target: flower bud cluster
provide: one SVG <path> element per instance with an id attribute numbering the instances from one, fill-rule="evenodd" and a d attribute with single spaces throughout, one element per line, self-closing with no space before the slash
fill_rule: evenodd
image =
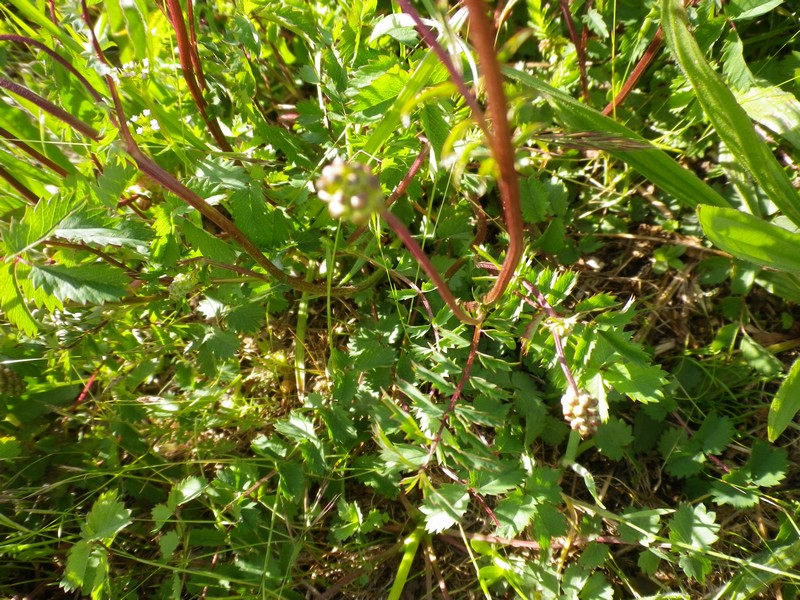
<path id="1" fill-rule="evenodd" d="M 598 401 L 583 390 L 576 396 L 571 386 L 562 397 L 561 401 L 563 414 L 565 419 L 573 430 L 578 432 L 581 437 L 586 437 L 594 434 L 600 424 Z"/>
<path id="2" fill-rule="evenodd" d="M 187 273 L 180 273 L 175 276 L 170 284 L 168 289 L 170 299 L 176 301 L 184 298 L 197 286 L 199 279 L 198 273 L 195 270 Z"/>
<path id="3" fill-rule="evenodd" d="M 358 225 L 366 223 L 374 212 L 380 211 L 384 206 L 384 196 L 378 179 L 367 165 L 356 163 L 349 163 L 338 158 L 323 169 L 321 176 L 316 183 L 319 198 L 328 204 L 328 209 L 332 217 L 337 219 L 342 218 L 347 219 Z"/>
<path id="4" fill-rule="evenodd" d="M 23 394 L 26 388 L 26 383 L 19 374 L 5 364 L 0 364 L 0 395 L 9 396 L 19 396 Z"/>

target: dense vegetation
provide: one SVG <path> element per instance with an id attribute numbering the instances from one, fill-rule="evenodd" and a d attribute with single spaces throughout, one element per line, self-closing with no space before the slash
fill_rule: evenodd
<path id="1" fill-rule="evenodd" d="M 0 595 L 5 598 L 688 598 L 797 598 L 800 560 L 797 345 L 800 338 L 800 198 L 797 193 L 800 152 L 800 8 L 782 0 L 547 1 L 446 3 L 370 0 L 120 1 L 6 0 L 0 7 L 0 232 L 4 259 L 0 271 Z"/>

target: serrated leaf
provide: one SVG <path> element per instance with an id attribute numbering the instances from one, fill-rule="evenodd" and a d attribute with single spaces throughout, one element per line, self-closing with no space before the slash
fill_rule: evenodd
<path id="1" fill-rule="evenodd" d="M 633 440 L 632 427 L 620 419 L 612 416 L 608 422 L 601 424 L 593 438 L 600 452 L 612 460 L 619 460 L 623 457 L 625 447 L 629 445 Z"/>
<path id="2" fill-rule="evenodd" d="M 229 205 L 235 224 L 263 250 L 271 250 L 290 241 L 292 230 L 290 222 L 281 211 L 272 207 L 265 201 L 260 187 L 249 181 L 245 188 L 236 190 L 231 195 Z"/>
<path id="3" fill-rule="evenodd" d="M 125 508 L 124 504 L 118 500 L 116 491 L 102 493 L 94 504 L 81 531 L 82 539 L 89 541 L 105 541 L 111 539 L 120 531 L 132 522 L 130 510 Z"/>
<path id="4" fill-rule="evenodd" d="M 107 301 L 115 301 L 127 295 L 127 285 L 130 281 L 129 277 L 121 270 L 109 265 L 99 263 L 97 264 L 66 267 L 58 265 L 31 265 L 31 279 L 34 286 L 55 297 L 62 301 L 72 301 L 83 304 L 101 304 Z"/>
<path id="5" fill-rule="evenodd" d="M 69 592 L 82 589 L 89 562 L 89 556 L 93 549 L 88 542 L 82 540 L 73 545 L 68 551 L 67 560 L 67 564 L 59 586 Z"/>
<path id="6" fill-rule="evenodd" d="M 173 554 L 179 545 L 181 540 L 179 535 L 174 529 L 161 536 L 158 540 L 159 548 L 162 560 L 167 561 Z"/>
<path id="7" fill-rule="evenodd" d="M 759 496 L 757 492 L 740 484 L 736 486 L 735 481 L 744 479 L 739 471 L 735 471 L 724 476 L 722 481 L 713 481 L 711 494 L 716 504 L 725 505 L 729 505 L 741 509 L 748 508 L 756 505 L 759 501 Z"/>
<path id="8" fill-rule="evenodd" d="M 181 219 L 180 222 L 182 231 L 186 242 L 196 249 L 205 257 L 220 262 L 228 264 L 234 263 L 236 259 L 237 253 L 236 249 L 231 245 L 224 241 L 216 237 L 185 219 Z"/>
<path id="9" fill-rule="evenodd" d="M 74 242 L 81 242 L 91 245 L 114 245 L 135 248 L 148 245 L 153 236 L 151 231 L 143 224 L 132 220 L 118 221 L 108 218 L 96 211 L 90 212 L 79 211 L 68 216 L 53 230 L 53 235 Z"/>
<path id="10" fill-rule="evenodd" d="M 66 217 L 79 208 L 83 201 L 76 200 L 77 194 L 72 192 L 67 198 L 58 196 L 38 202 L 34 207 L 28 207 L 21 221 L 17 223 L 12 221 L 4 237 L 7 254 L 14 255 L 21 253 L 50 236 L 55 229 Z"/>
<path id="11" fill-rule="evenodd" d="M 538 509 L 536 499 L 529 495 L 521 492 L 516 492 L 501 500 L 494 509 L 494 513 L 499 523 L 497 527 L 497 535 L 512 538 L 528 526 L 533 519 Z"/>
<path id="12" fill-rule="evenodd" d="M 745 466 L 746 473 L 753 484 L 762 487 L 768 487 L 776 485 L 786 477 L 789 465 L 786 450 L 772 447 L 766 442 L 758 439 L 753 445 L 750 457 Z"/>
<path id="13" fill-rule="evenodd" d="M 768 417 L 768 438 L 770 442 L 774 442 L 790 424 L 800 410 L 800 359 L 796 359 L 785 379 L 776 393 L 769 410 Z"/>
<path id="14" fill-rule="evenodd" d="M 656 540 L 656 536 L 661 528 L 661 517 L 667 512 L 666 509 L 655 509 L 639 511 L 627 509 L 622 513 L 618 526 L 620 538 L 626 543 L 635 544 L 648 545 Z"/>
<path id="15" fill-rule="evenodd" d="M 691 553 L 680 556 L 679 564 L 687 576 L 700 582 L 704 583 L 706 576 L 712 571 L 712 562 L 706 557 L 697 553 Z"/>
<path id="16" fill-rule="evenodd" d="M 172 517 L 174 513 L 175 507 L 171 507 L 163 503 L 159 503 L 154 506 L 151 512 L 151 515 L 154 522 L 153 532 L 158 532 Z"/>
<path id="17" fill-rule="evenodd" d="M 682 504 L 675 513 L 669 524 L 669 540 L 676 545 L 676 550 L 685 550 L 687 546 L 695 550 L 708 550 L 718 539 L 719 526 L 715 521 L 716 514 L 707 510 L 701 502 L 693 507 L 688 504 Z"/>
<path id="18" fill-rule="evenodd" d="M 693 437 L 693 441 L 699 445 L 703 452 L 710 454 L 718 454 L 722 452 L 732 440 L 733 432 L 733 426 L 727 417 L 720 417 L 715 411 L 711 411 L 706 417 L 698 430 Z"/>
<path id="19" fill-rule="evenodd" d="M 475 473 L 472 487 L 480 494 L 485 495 L 499 495 L 507 492 L 521 485 L 525 478 L 526 472 L 516 463 L 498 465 L 503 468 L 496 470 L 480 470 Z"/>
<path id="20" fill-rule="evenodd" d="M 625 394 L 634 400 L 645 403 L 658 402 L 665 398 L 662 389 L 666 384 L 665 372 L 658 365 L 644 365 L 625 361 L 621 361 L 610 364 L 604 376 L 605 380 L 621 393 Z"/>
<path id="21" fill-rule="evenodd" d="M 38 325 L 30 312 L 17 284 L 15 269 L 15 263 L 10 261 L 0 265 L 0 308 L 10 323 L 26 335 L 33 337 L 38 331 Z"/>
<path id="22" fill-rule="evenodd" d="M 169 494 L 168 505 L 172 507 L 176 507 L 184 504 L 200 496 L 208 485 L 204 479 L 194 476 L 189 476 L 175 484 Z"/>
<path id="23" fill-rule="evenodd" d="M 455 484 L 447 484 L 429 491 L 423 503 L 420 507 L 420 511 L 425 515 L 425 529 L 431 533 L 438 533 L 452 526 L 458 522 L 467 510 L 469 503 L 469 494 L 465 485 Z"/>

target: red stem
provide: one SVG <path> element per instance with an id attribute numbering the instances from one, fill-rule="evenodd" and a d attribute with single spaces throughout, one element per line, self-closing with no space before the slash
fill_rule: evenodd
<path id="1" fill-rule="evenodd" d="M 504 219 L 509 238 L 509 243 L 501 270 L 492 288 L 483 298 L 483 304 L 492 304 L 500 298 L 510 282 L 523 253 L 523 224 L 520 205 L 518 180 L 515 165 L 511 131 L 508 121 L 506 97 L 503 88 L 503 80 L 494 47 L 494 28 L 486 13 L 486 6 L 482 0 L 464 0 L 468 8 L 471 28 L 471 37 L 477 51 L 486 86 L 489 114 L 492 123 L 493 135 L 490 141 L 494 156 L 500 172 L 498 183 L 502 200 Z"/>
<path id="2" fill-rule="evenodd" d="M 570 0 L 560 0 L 560 8 L 568 29 L 571 40 L 575 48 L 578 59 L 579 72 L 582 96 L 587 103 L 589 101 L 588 90 L 588 83 L 586 69 L 585 46 L 588 36 L 588 32 L 587 28 L 583 27 L 580 35 L 578 33 L 571 15 L 569 7 Z M 587 6 L 587 10 L 591 3 L 590 1 Z"/>
<path id="3" fill-rule="evenodd" d="M 33 103 L 41 109 L 57 118 L 85 136 L 96 141 L 100 139 L 100 134 L 92 127 L 44 98 L 22 86 L 4 78 L 0 78 L 0 87 Z"/>
<path id="4" fill-rule="evenodd" d="M 442 298 L 458 319 L 467 324 L 478 325 L 482 322 L 481 318 L 472 317 L 466 314 L 460 306 L 447 285 L 422 249 L 402 222 L 392 213 L 384 209 L 379 215 L 403 242 L 423 269 L 433 282 Z"/>
<path id="5" fill-rule="evenodd" d="M 103 102 L 104 98 L 89 82 L 83 75 L 79 73 L 71 63 L 60 55 L 42 43 L 28 37 L 10 34 L 0 35 L 0 41 L 11 41 L 19 44 L 23 44 L 33 46 L 43 51 L 69 71 L 78 79 L 97 102 Z"/>
<path id="6" fill-rule="evenodd" d="M 663 42 L 663 31 L 660 26 L 655 34 L 653 39 L 620 90 L 610 103 L 603 109 L 602 113 L 607 116 L 613 113 L 622 104 L 641 78 L 652 62 L 657 54 Z"/>
<path id="7" fill-rule="evenodd" d="M 12 187 L 18 192 L 32 205 L 38 204 L 39 199 L 31 190 L 2 167 L 0 165 L 0 178 L 4 179 Z"/>
<path id="8" fill-rule="evenodd" d="M 37 161 L 46 166 L 62 177 L 66 177 L 68 175 L 67 171 L 47 157 L 26 143 L 17 139 L 8 131 L 1 127 L 0 128 L 0 136 L 7 140 L 11 144 L 17 147 Z"/>
<path id="9" fill-rule="evenodd" d="M 179 52 L 179 58 L 185 80 L 196 105 L 212 136 L 220 148 L 226 152 L 232 152 L 232 148 L 222 132 L 217 120 L 207 114 L 205 102 L 198 84 L 198 80 L 193 63 L 193 55 L 179 0 L 166 0 L 168 15 L 174 29 Z"/>
<path id="10" fill-rule="evenodd" d="M 477 325 L 473 332 L 473 337 L 469 355 L 461 377 L 452 396 L 448 407 L 442 416 L 439 428 L 430 448 L 426 460 L 424 464 L 427 465 L 435 453 L 437 448 L 441 441 L 442 435 L 447 423 L 450 414 L 454 411 L 458 400 L 469 377 L 476 354 L 481 332 L 481 326 Z"/>

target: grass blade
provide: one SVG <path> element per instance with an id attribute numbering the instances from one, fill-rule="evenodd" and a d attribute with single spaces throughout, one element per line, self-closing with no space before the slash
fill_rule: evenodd
<path id="1" fill-rule="evenodd" d="M 681 0 L 662 0 L 662 25 L 668 45 L 695 92 L 696 96 L 708 119 L 721 139 L 778 208 L 794 223 L 800 225 L 800 200 L 789 179 L 765 143 L 758 135 L 745 111 L 738 103 L 727 85 L 707 63 L 701 50 L 689 31 L 686 13 Z"/>
<path id="2" fill-rule="evenodd" d="M 651 144 L 649 149 L 625 150 L 621 148 L 605 148 L 608 153 L 625 163 L 678 200 L 683 205 L 694 209 L 699 203 L 723 207 L 729 206 L 727 201 L 690 171 L 682 167 L 666 153 Z M 556 111 L 560 120 L 572 129 L 607 134 L 627 139 L 639 146 L 649 142 L 628 128 L 595 110 L 579 102 L 567 94 L 528 74 L 511 68 L 505 68 L 504 72 L 523 86 L 545 97 Z"/>

